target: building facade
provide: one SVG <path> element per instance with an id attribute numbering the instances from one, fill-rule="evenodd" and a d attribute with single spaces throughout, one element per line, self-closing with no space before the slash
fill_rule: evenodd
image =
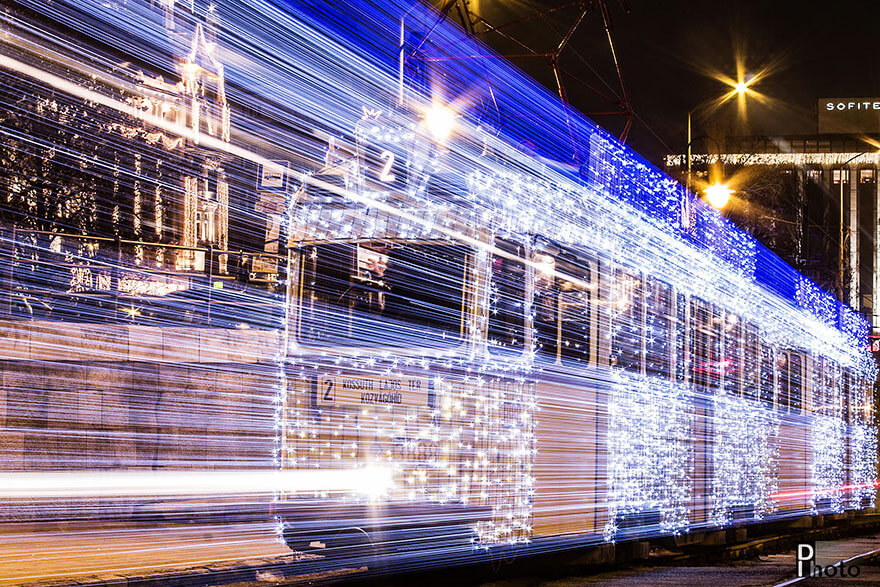
<path id="1" fill-rule="evenodd" d="M 724 153 L 696 153 L 692 158 L 692 169 L 697 184 L 723 180 L 733 191 L 732 202 L 723 213 L 823 288 L 862 313 L 871 321 L 875 334 L 880 330 L 880 305 L 876 292 L 880 291 L 880 264 L 878 212 L 880 208 L 880 191 L 877 178 L 880 161 L 879 142 L 867 135 L 825 133 L 820 135 L 775 137 L 728 137 L 723 141 Z M 668 171 L 674 174 L 686 172 L 686 156 L 669 155 L 666 162 Z"/>

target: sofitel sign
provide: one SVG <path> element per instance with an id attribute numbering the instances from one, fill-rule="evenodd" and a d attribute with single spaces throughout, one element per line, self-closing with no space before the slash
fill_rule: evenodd
<path id="1" fill-rule="evenodd" d="M 880 101 L 871 101 L 868 100 L 864 101 L 860 101 L 856 102 L 852 101 L 830 101 L 825 104 L 825 109 L 829 111 L 838 110 L 836 111 L 853 110 L 853 109 L 860 110 L 880 110 Z"/>
<path id="2" fill-rule="evenodd" d="M 876 133 L 880 132 L 880 98 L 832 98 L 820 99 L 818 103 L 818 133 L 825 134 Z"/>

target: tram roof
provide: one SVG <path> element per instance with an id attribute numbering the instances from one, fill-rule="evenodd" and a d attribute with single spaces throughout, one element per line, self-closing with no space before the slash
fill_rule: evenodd
<path id="1" fill-rule="evenodd" d="M 744 275 L 850 337 L 855 343 L 865 343 L 871 326 L 858 312 L 838 301 L 687 190 L 683 186 L 581 114 L 563 105 L 560 99 L 482 43 L 439 15 L 433 8 L 416 1 L 373 2 L 366 0 L 344 0 L 333 3 L 289 6 L 295 14 L 314 28 L 352 49 L 350 54 L 388 72 L 397 72 L 402 21 L 407 44 L 425 53 L 442 79 L 431 80 L 435 87 L 441 85 L 444 100 L 457 100 L 459 114 L 473 124 L 494 129 L 499 139 L 510 145 L 527 145 L 535 157 L 550 162 L 555 171 L 583 184 L 585 179 L 575 171 L 586 164 L 612 170 L 613 180 L 596 170 L 587 178 L 610 195 L 642 212 L 653 224 L 700 249 L 708 251 L 735 272 Z M 683 202 L 693 210 L 689 229 L 681 228 L 681 213 Z"/>

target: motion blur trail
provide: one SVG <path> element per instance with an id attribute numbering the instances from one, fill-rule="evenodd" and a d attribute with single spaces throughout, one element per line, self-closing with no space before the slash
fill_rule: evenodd
<path id="1" fill-rule="evenodd" d="M 876 500 L 875 364 L 866 350 L 870 325 L 657 169 L 423 3 L 407 0 L 290 3 L 264 0 L 19 1 L 0 8 L 0 427 L 0 520 L 17 546 L 8 564 L 35 565 L 16 576 L 49 580 L 53 563 L 89 573 L 277 555 L 281 546 L 319 570 L 344 566 L 396 572 L 661 537 L 697 542 L 714 533 L 783 520 L 872 509 Z M 39 539 L 14 529 L 46 525 Z"/>

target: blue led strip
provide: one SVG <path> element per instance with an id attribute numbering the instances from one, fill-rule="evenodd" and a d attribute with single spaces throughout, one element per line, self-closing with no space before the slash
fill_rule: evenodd
<path id="1" fill-rule="evenodd" d="M 36 106 L 19 111 L 67 130 L 55 110 L 77 105 L 72 127 L 103 147 L 77 154 L 69 134 L 6 132 L 16 154 L 60 159 L 50 183 L 82 168 L 108 176 L 104 201 L 83 189 L 88 205 L 107 206 L 110 225 L 143 234 L 165 223 L 160 213 L 144 214 L 148 204 L 177 216 L 180 243 L 73 236 L 15 234 L 16 270 L 54 291 L 75 319 L 109 322 L 119 339 L 80 361 L 159 363 L 182 372 L 163 381 L 161 409 L 149 401 L 145 417 L 170 423 L 154 443 L 183 436 L 172 455 L 218 475 L 182 474 L 169 456 L 165 475 L 81 475 L 48 491 L 132 496 L 141 480 L 163 495 L 177 487 L 186 494 L 274 492 L 279 534 L 292 548 L 322 548 L 323 540 L 373 523 L 395 507 L 399 519 L 441 527 L 453 517 L 468 549 L 577 534 L 587 543 L 631 537 L 642 531 L 676 534 L 771 517 L 869 507 L 873 502 L 876 444 L 870 393 L 876 369 L 863 344 L 870 325 L 634 153 L 428 7 L 412 2 L 281 3 L 264 1 L 25 1 L 38 17 L 11 23 L 0 58 L 4 78 Z M 48 358 L 37 355 L 43 330 L 27 320 L 11 321 L 11 350 L 51 365 L 69 360 L 64 344 Z M 171 315 L 151 318 L 110 305 L 123 287 L 151 292 Z M 59 431 L 105 415 L 86 394 L 72 412 L 59 400 L 47 416 Z M 201 432 L 179 433 L 192 420 L 214 440 L 216 400 L 232 403 L 221 425 L 238 434 L 191 454 Z M 259 463 L 284 474 L 249 477 L 223 449 L 251 444 Z M 59 478 L 25 474 L 0 484 L 0 494 L 25 497 Z M 9 414 L 26 419 L 41 452 L 46 424 L 32 417 L 29 396 L 15 391 Z M 263 254 L 250 265 L 222 248 L 235 228 Z M 129 453 L 111 466 L 153 467 L 152 457 Z M 86 329 L 70 320 L 57 330 L 75 341 Z M 76 295 L 93 292 L 97 283 L 103 297 L 89 307 Z M 258 264 L 270 276 L 263 290 L 252 286 Z M 196 323 L 204 300 L 221 313 Z M 237 402 L 254 396 L 264 404 L 239 411 Z M 457 560 L 440 546 L 431 561 Z M 238 369 L 262 375 L 238 382 Z"/>

